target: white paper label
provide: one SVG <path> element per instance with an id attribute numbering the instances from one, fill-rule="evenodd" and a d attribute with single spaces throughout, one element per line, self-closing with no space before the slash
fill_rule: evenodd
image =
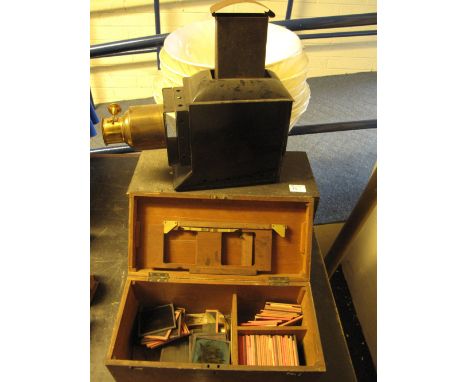
<path id="1" fill-rule="evenodd" d="M 306 188 L 305 185 L 294 185 L 290 184 L 289 186 L 290 192 L 306 192 Z"/>

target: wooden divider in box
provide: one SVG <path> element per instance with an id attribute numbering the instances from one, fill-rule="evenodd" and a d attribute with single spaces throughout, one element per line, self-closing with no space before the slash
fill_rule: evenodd
<path id="1" fill-rule="evenodd" d="M 270 381 L 294 379 L 312 373 L 326 371 L 310 284 L 310 266 L 313 217 L 318 198 L 318 193 L 306 154 L 298 152 L 287 152 L 284 158 L 280 183 L 216 190 L 181 192 L 173 191 L 171 170 L 164 149 L 142 152 L 129 189 L 129 262 L 128 275 L 113 332 L 106 364 L 117 381 L 190 380 L 221 380 L 225 381 L 254 380 L 268 377 Z M 151 305 L 156 306 L 170 303 L 184 308 L 189 312 L 203 312 L 207 309 L 216 309 L 226 315 L 231 315 L 231 364 L 176 363 L 159 361 L 159 351 L 143 351 L 135 342 L 135 325 L 139 307 Z M 300 366 L 283 367 L 240 365 L 238 355 L 238 336 L 246 333 L 295 334 L 298 342 Z M 301 304 L 304 318 L 299 326 L 264 328 L 255 326 L 245 327 L 238 325 L 251 317 L 268 301 Z"/>
<path id="2" fill-rule="evenodd" d="M 325 371 L 325 366 L 319 333 L 311 291 L 309 285 L 304 286 L 261 286 L 239 287 L 236 294 L 237 308 L 237 323 L 245 322 L 254 317 L 255 313 L 262 309 L 267 301 L 281 302 L 301 305 L 303 316 L 302 322 L 300 326 L 267 327 L 251 326 L 248 327 L 236 325 L 234 326 L 233 334 L 237 339 L 239 335 L 254 334 L 291 335 L 293 334 L 297 336 L 300 359 L 300 367 L 308 371 Z M 238 343 L 233 351 L 232 358 L 232 364 L 238 364 Z"/>

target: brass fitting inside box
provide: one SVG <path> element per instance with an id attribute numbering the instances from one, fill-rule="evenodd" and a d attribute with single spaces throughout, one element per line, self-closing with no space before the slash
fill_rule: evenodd
<path id="1" fill-rule="evenodd" d="M 143 150 L 164 148 L 167 146 L 166 139 L 166 130 L 164 120 L 163 106 L 158 104 L 135 106 L 131 106 L 122 116 L 118 116 L 121 110 L 118 104 L 113 103 L 108 106 L 108 110 L 112 115 L 112 117 L 102 119 L 102 131 L 103 139 L 106 145 L 117 143 L 126 143 L 134 148 Z"/>

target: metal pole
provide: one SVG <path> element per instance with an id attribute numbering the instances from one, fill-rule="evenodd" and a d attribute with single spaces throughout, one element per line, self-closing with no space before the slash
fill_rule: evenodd
<path id="1" fill-rule="evenodd" d="M 138 54 L 153 53 L 158 52 L 158 48 L 146 48 L 142 49 L 134 50 L 118 52 L 107 54 L 99 55 L 91 58 L 101 58 L 108 57 L 121 56 Z"/>
<path id="2" fill-rule="evenodd" d="M 309 34 L 298 34 L 299 39 L 309 39 L 332 38 L 349 37 L 360 36 L 366 36 L 377 35 L 377 30 L 370 30 L 368 31 L 362 31 L 340 32 L 325 33 Z"/>
<path id="3" fill-rule="evenodd" d="M 352 240 L 362 227 L 377 201 L 377 167 L 375 167 L 370 178 L 368 183 L 351 214 L 342 228 L 324 260 L 328 275 L 329 278 L 331 278 L 345 256 Z"/>
<path id="4" fill-rule="evenodd" d="M 356 26 L 375 25 L 377 24 L 377 13 L 368 13 L 364 14 L 357 14 L 337 16 L 332 16 L 300 19 L 276 21 L 271 23 L 283 26 L 293 31 L 323 29 L 331 28 L 350 27 Z"/>
<path id="5" fill-rule="evenodd" d="M 120 154 L 129 153 L 137 151 L 133 148 L 127 145 L 123 145 L 119 146 L 115 146 L 98 148 L 90 149 L 90 154 Z"/>
<path id="6" fill-rule="evenodd" d="M 150 48 L 154 48 L 162 46 L 166 37 L 169 35 L 167 34 L 163 34 L 155 36 L 148 36 L 137 38 L 117 41 L 109 43 L 100 44 L 91 46 L 90 51 L 90 58 L 96 58 L 111 54 L 125 52 Z"/>
<path id="7" fill-rule="evenodd" d="M 159 0 L 154 0 L 154 5 L 155 23 L 156 35 L 158 35 L 161 33 L 160 28 L 160 5 Z M 160 62 L 159 55 L 160 49 L 158 46 L 157 51 L 157 63 L 158 71 L 160 68 Z"/>
<path id="8" fill-rule="evenodd" d="M 292 17 L 291 16 L 293 5 L 293 1 L 295 0 L 288 0 L 286 14 L 285 19 L 288 20 Z"/>
<path id="9" fill-rule="evenodd" d="M 91 104 L 95 110 L 95 106 L 92 93 L 91 88 L 90 89 L 90 98 Z"/>
<path id="10" fill-rule="evenodd" d="M 309 125 L 297 125 L 292 128 L 288 135 L 290 136 L 311 134 L 324 133 L 344 131 L 366 129 L 372 129 L 377 128 L 377 120 L 363 120 L 361 121 L 343 122 L 323 124 Z"/>
<path id="11" fill-rule="evenodd" d="M 346 122 L 323 124 L 294 126 L 292 130 L 289 132 L 289 136 L 335 132 L 377 128 L 377 120 L 364 120 L 362 121 Z M 121 145 L 95 149 L 91 149 L 91 154 L 102 153 L 119 153 L 134 152 L 135 150 L 129 146 Z"/>

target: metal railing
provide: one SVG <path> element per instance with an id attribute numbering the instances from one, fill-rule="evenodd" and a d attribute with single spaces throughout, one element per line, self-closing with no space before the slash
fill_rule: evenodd
<path id="1" fill-rule="evenodd" d="M 291 20 L 274 21 L 272 23 L 283 26 L 293 31 L 313 30 L 362 26 L 377 25 L 377 13 L 367 13 L 365 14 L 358 14 L 297 19 Z M 97 58 L 120 55 L 148 53 L 158 51 L 163 45 L 168 33 L 111 42 L 94 45 L 90 47 L 90 58 Z M 376 30 L 370 31 L 333 32 L 322 34 L 298 34 L 299 38 L 303 39 L 343 37 L 374 35 L 378 34 Z"/>

